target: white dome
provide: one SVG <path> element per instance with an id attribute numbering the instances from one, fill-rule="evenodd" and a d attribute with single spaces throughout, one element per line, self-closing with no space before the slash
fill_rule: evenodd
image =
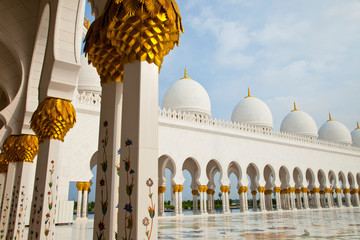
<path id="1" fill-rule="evenodd" d="M 319 135 L 319 139 L 325 140 L 331 142 L 342 144 L 351 145 L 352 143 L 351 136 L 350 132 L 345 125 L 337 121 L 331 119 L 330 115 L 330 119 L 321 126 L 318 133 Z"/>
<path id="2" fill-rule="evenodd" d="M 251 96 L 249 92 L 249 95 L 240 101 L 235 107 L 232 113 L 232 117 L 231 118 L 232 122 L 236 122 L 268 128 L 273 129 L 273 120 L 271 111 L 265 103 L 259 99 Z"/>
<path id="3" fill-rule="evenodd" d="M 101 91 L 100 78 L 95 68 L 90 64 L 88 64 L 88 60 L 83 53 L 80 58 L 81 62 L 81 66 L 79 74 L 78 88 L 78 92 L 80 93 L 85 92 L 90 92 L 94 93 L 101 94 Z"/>
<path id="4" fill-rule="evenodd" d="M 318 129 L 316 124 L 312 117 L 308 114 L 296 108 L 296 104 L 293 110 L 289 113 L 286 115 L 281 124 L 280 130 L 281 132 L 285 132 L 311 137 L 318 137 Z"/>
<path id="5" fill-rule="evenodd" d="M 162 108 L 169 109 L 184 112 L 194 113 L 211 117 L 211 102 L 206 90 L 197 82 L 189 78 L 188 79 L 185 73 L 185 77 L 177 81 L 169 88 L 165 94 L 162 104 Z"/>
<path id="6" fill-rule="evenodd" d="M 357 128 L 351 132 L 352 139 L 353 145 L 353 146 L 358 147 L 360 148 L 360 129 L 359 124 L 357 124 Z"/>

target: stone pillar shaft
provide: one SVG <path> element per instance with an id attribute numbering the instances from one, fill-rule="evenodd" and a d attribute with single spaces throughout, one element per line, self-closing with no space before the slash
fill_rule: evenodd
<path id="1" fill-rule="evenodd" d="M 54 237 L 57 198 L 57 186 L 59 158 L 59 154 L 61 142 L 58 140 L 49 139 L 51 140 L 46 140 L 41 144 L 39 146 L 38 160 L 36 170 L 34 188 L 34 194 L 33 196 L 31 213 L 28 240 L 36 239 L 53 239 Z"/>
<path id="2" fill-rule="evenodd" d="M 158 67 L 154 64 L 138 61 L 124 66 L 124 84 L 123 113 L 121 139 L 122 152 L 126 152 L 126 155 L 121 157 L 126 161 L 121 161 L 120 171 L 119 198 L 118 239 L 158 239 L 158 226 L 157 215 L 155 211 L 158 198 L 157 194 L 152 193 L 158 189 L 158 168 L 153 166 L 158 166 Z"/>
<path id="3" fill-rule="evenodd" d="M 81 218 L 81 212 L 82 206 L 81 208 L 82 204 L 82 190 L 78 190 L 77 205 L 77 212 L 76 216 L 77 220 L 79 218 Z"/>
<path id="4" fill-rule="evenodd" d="M 1 208 L 1 212 L 0 217 L 1 215 L 0 224 L 0 239 L 5 239 L 6 235 L 7 237 L 8 225 L 10 217 L 11 206 L 13 195 L 13 190 L 15 179 L 17 163 L 11 162 L 9 162 L 5 185 L 4 190 L 2 207 Z"/>
<path id="5" fill-rule="evenodd" d="M 2 205 L 3 196 L 5 187 L 6 177 L 6 173 L 0 173 L 0 204 Z"/>
<path id="6" fill-rule="evenodd" d="M 15 179 L 16 193 L 14 196 L 13 214 L 11 220 L 9 220 L 13 223 L 9 226 L 9 233 L 8 235 L 9 239 L 24 239 L 25 220 L 27 216 L 26 215 L 26 210 L 28 206 L 28 201 L 26 201 L 26 195 L 27 189 L 31 183 L 30 184 L 29 177 L 31 180 L 32 176 L 28 176 L 32 173 L 27 170 L 31 169 L 33 163 L 29 162 L 18 162 L 17 165 L 16 175 Z"/>
<path id="7" fill-rule="evenodd" d="M 102 95 L 99 128 L 99 139 L 98 146 L 97 171 L 95 201 L 96 202 L 94 210 L 94 225 L 93 238 L 98 239 L 101 235 L 103 239 L 114 239 L 117 228 L 117 215 L 119 209 L 117 209 L 119 193 L 118 194 L 119 179 L 117 167 L 124 158 L 123 154 L 118 157 L 120 146 L 122 115 L 123 83 L 119 82 L 113 82 L 102 85 Z M 123 149 L 122 153 L 125 153 L 125 149 Z"/>
<path id="8" fill-rule="evenodd" d="M 87 218 L 88 202 L 88 190 L 86 190 L 84 189 L 83 193 L 83 197 L 81 216 L 83 218 Z"/>

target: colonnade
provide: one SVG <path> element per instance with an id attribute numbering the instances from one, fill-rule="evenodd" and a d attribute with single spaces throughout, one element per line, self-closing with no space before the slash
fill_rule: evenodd
<path id="1" fill-rule="evenodd" d="M 90 187 L 91 186 L 90 182 L 78 182 L 76 185 L 76 186 L 78 190 L 77 208 L 76 219 L 87 219 L 88 211 L 88 197 L 91 190 Z"/>
<path id="2" fill-rule="evenodd" d="M 265 187 L 258 187 L 257 190 L 252 190 L 251 192 L 253 204 L 252 211 L 273 211 L 292 210 L 313 209 L 343 207 L 342 201 L 343 197 L 342 193 L 344 194 L 345 204 L 346 207 L 360 207 L 360 198 L 359 189 L 352 189 L 354 190 L 336 188 L 332 189 L 328 188 L 321 190 L 318 188 L 313 188 L 310 192 L 308 188 L 295 188 L 293 187 L 281 189 L 280 187 L 275 187 L 272 189 L 265 189 Z M 215 212 L 215 201 L 214 197 L 215 191 L 214 189 L 210 189 L 205 185 L 200 185 L 197 190 L 193 189 L 191 192 L 193 196 L 193 214 L 210 214 Z M 183 185 L 173 185 L 174 203 L 174 210 L 173 215 L 182 215 L 182 192 L 184 188 Z M 240 212 L 248 212 L 249 210 L 247 195 L 248 195 L 248 187 L 242 185 L 238 190 L 240 206 L 239 205 Z M 229 195 L 229 186 L 221 186 L 220 188 L 222 199 L 222 211 L 224 214 L 231 213 Z M 159 216 L 165 216 L 164 200 L 165 186 L 160 186 L 158 191 L 159 197 Z M 335 205 L 334 197 L 338 201 Z M 275 200 L 275 204 L 273 204 L 273 200 Z M 200 206 L 197 205 L 199 201 Z"/>

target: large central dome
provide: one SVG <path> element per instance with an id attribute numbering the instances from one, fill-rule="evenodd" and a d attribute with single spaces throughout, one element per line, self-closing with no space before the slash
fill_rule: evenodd
<path id="1" fill-rule="evenodd" d="M 273 126 L 273 120 L 271 111 L 265 103 L 259 99 L 250 95 L 250 89 L 248 92 L 248 96 L 241 100 L 235 107 L 232 113 L 232 117 L 231 118 L 232 122 L 237 122 L 246 124 L 253 125 L 265 128 L 272 130 Z"/>
<path id="2" fill-rule="evenodd" d="M 169 109 L 178 111 L 191 113 L 198 114 L 202 116 L 211 117 L 211 104 L 209 96 L 204 88 L 197 82 L 188 77 L 185 69 L 185 76 L 179 80 L 174 83 L 166 92 L 162 104 L 162 108 Z"/>

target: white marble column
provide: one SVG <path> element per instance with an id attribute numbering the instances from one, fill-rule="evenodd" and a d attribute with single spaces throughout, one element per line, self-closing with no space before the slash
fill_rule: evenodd
<path id="1" fill-rule="evenodd" d="M 207 186 L 205 186 L 203 193 L 203 200 L 204 204 L 203 202 L 204 206 L 204 214 L 205 214 L 209 213 L 207 211 L 207 196 L 206 192 L 207 190 Z"/>
<path id="2" fill-rule="evenodd" d="M 265 190 L 265 198 L 266 206 L 265 206 L 267 211 L 271 211 L 273 210 L 272 199 L 272 190 Z"/>
<path id="3" fill-rule="evenodd" d="M 178 209 L 178 215 L 182 215 L 183 214 L 182 203 L 182 197 L 183 185 L 179 185 L 178 198 L 178 206 L 179 204 Z"/>
<path id="4" fill-rule="evenodd" d="M 3 197 L 3 202 L 1 208 L 1 212 L 0 217 L 1 215 L 0 224 L 0 239 L 4 239 L 7 235 L 9 219 L 10 219 L 11 204 L 13 196 L 13 190 L 15 178 L 17 163 L 11 162 L 9 162 L 7 175 L 6 176 L 6 180 Z"/>
<path id="5" fill-rule="evenodd" d="M 222 210 L 224 214 L 226 211 L 226 195 L 225 197 L 226 186 L 221 186 L 220 188 L 222 195 L 221 194 L 222 200 Z"/>
<path id="6" fill-rule="evenodd" d="M 332 195 L 332 190 L 330 188 L 326 188 L 325 191 L 325 193 L 328 205 L 329 208 L 333 208 Z"/>
<path id="7" fill-rule="evenodd" d="M 338 207 L 341 208 L 343 207 L 342 200 L 341 188 L 336 188 L 335 190 L 336 196 L 338 203 Z"/>
<path id="8" fill-rule="evenodd" d="M 278 211 L 282 210 L 281 197 L 281 188 L 279 187 L 274 187 L 275 195 L 276 206 L 276 210 Z"/>
<path id="9" fill-rule="evenodd" d="M 228 188 L 226 192 L 225 191 L 226 201 L 226 212 L 228 213 L 232 212 L 230 210 L 230 206 L 229 191 L 229 187 L 226 188 Z"/>
<path id="10" fill-rule="evenodd" d="M 176 215 L 174 216 L 178 215 L 179 211 L 179 195 L 178 193 L 179 189 L 179 185 L 175 185 L 173 186 L 174 196 L 174 211 L 173 215 Z"/>
<path id="11" fill-rule="evenodd" d="M 256 194 L 257 196 L 257 191 L 254 190 L 250 193 L 252 194 L 253 206 L 253 212 L 257 212 L 258 210 L 257 201 Z"/>
<path id="12" fill-rule="evenodd" d="M 266 211 L 265 200 L 265 187 L 258 187 L 259 195 L 260 205 L 260 209 L 263 213 L 264 212 Z"/>
<path id="13" fill-rule="evenodd" d="M 207 200 L 208 212 L 211 213 L 212 211 L 212 201 L 211 203 L 212 199 L 211 194 L 211 189 L 208 189 L 206 192 L 207 196 Z"/>
<path id="14" fill-rule="evenodd" d="M 158 235 L 158 226 L 157 215 L 154 210 L 157 209 L 158 195 L 153 193 L 158 189 L 158 168 L 153 166 L 158 166 L 158 75 L 159 69 L 154 63 L 142 62 L 137 61 L 124 66 L 124 78 L 123 115 L 121 131 L 121 148 L 123 153 L 122 158 L 127 160 L 121 161 L 120 172 L 119 197 L 118 239 L 139 239 L 150 238 L 157 239 Z M 129 226 L 129 219 L 137 220 L 134 224 Z M 144 226 L 143 221 L 150 221 L 149 225 Z M 129 194 L 129 188 L 133 189 Z"/>
<path id="15" fill-rule="evenodd" d="M 77 208 L 76 219 L 80 219 L 81 217 L 82 202 L 83 190 L 83 182 L 77 182 L 76 186 L 78 190 L 77 204 Z"/>
<path id="16" fill-rule="evenodd" d="M 299 210 L 303 208 L 302 200 L 301 195 L 301 189 L 295 189 L 296 201 L 297 201 L 296 206 L 298 210 L 299 208 Z"/>
<path id="17" fill-rule="evenodd" d="M 304 209 L 309 209 L 309 202 L 308 198 L 309 200 L 308 195 L 308 188 L 301 188 L 301 189 L 303 193 L 303 199 Z"/>
<path id="18" fill-rule="evenodd" d="M 93 238 L 97 240 L 100 235 L 105 239 L 112 239 L 117 231 L 117 215 L 118 211 L 121 207 L 118 204 L 118 199 L 119 195 L 118 191 L 119 183 L 119 178 L 116 166 L 120 164 L 120 159 L 124 160 L 123 153 L 126 153 L 124 148 L 121 151 L 121 156 L 118 155 L 118 151 L 120 147 L 122 116 L 123 83 L 119 82 L 110 82 L 102 85 L 102 95 L 99 128 L 98 154 L 97 163 L 95 202 L 96 202 L 94 210 L 94 225 Z"/>
<path id="19" fill-rule="evenodd" d="M 289 190 L 290 204 L 291 209 L 293 210 L 297 210 L 296 206 L 295 197 L 295 188 L 291 187 Z"/>
<path id="20" fill-rule="evenodd" d="M 240 203 L 240 212 L 248 212 L 247 195 L 248 187 L 244 186 L 241 186 L 238 191 L 239 195 Z"/>
<path id="21" fill-rule="evenodd" d="M 200 195 L 200 214 L 203 214 L 204 212 L 203 195 L 204 197 L 202 190 L 203 186 L 199 186 L 198 189 L 199 187 Z"/>
<path id="22" fill-rule="evenodd" d="M 57 187 L 59 156 L 61 141 L 50 139 L 51 140 L 46 140 L 41 144 L 39 146 L 38 158 L 35 177 L 34 190 L 30 220 L 28 240 L 36 239 L 44 239 L 48 238 L 53 239 L 54 237 L 57 198 Z"/>
<path id="23" fill-rule="evenodd" d="M 158 195 L 159 207 L 159 216 L 165 216 L 166 214 L 165 215 L 164 204 L 164 193 L 166 189 L 166 187 L 164 186 L 159 186 L 158 189 L 158 193 L 159 197 Z"/>
<path id="24" fill-rule="evenodd" d="M 353 205 L 354 207 L 358 207 L 360 206 L 359 201 L 359 190 L 357 189 L 353 189 L 351 193 L 353 200 L 354 204 Z"/>
<path id="25" fill-rule="evenodd" d="M 6 177 L 6 173 L 0 173 L 0 203 L 2 206 L 2 201 L 5 187 Z"/>
<path id="26" fill-rule="evenodd" d="M 345 197 L 345 203 L 346 207 L 350 207 L 352 206 L 351 203 L 351 198 L 350 189 L 343 189 L 343 190 Z"/>
<path id="27" fill-rule="evenodd" d="M 198 190 L 192 190 L 193 200 L 193 212 L 194 214 L 198 213 L 199 209 L 198 208 Z"/>
<path id="28" fill-rule="evenodd" d="M 313 200 L 313 204 L 314 208 L 319 209 L 317 208 L 321 208 L 320 197 L 320 189 L 318 188 L 313 188 L 312 192 L 313 192 L 312 196 Z"/>
<path id="29" fill-rule="evenodd" d="M 81 218 L 87 218 L 88 208 L 88 194 L 90 187 L 90 183 L 88 182 L 84 182 L 83 189 L 82 209 L 81 214 Z"/>

